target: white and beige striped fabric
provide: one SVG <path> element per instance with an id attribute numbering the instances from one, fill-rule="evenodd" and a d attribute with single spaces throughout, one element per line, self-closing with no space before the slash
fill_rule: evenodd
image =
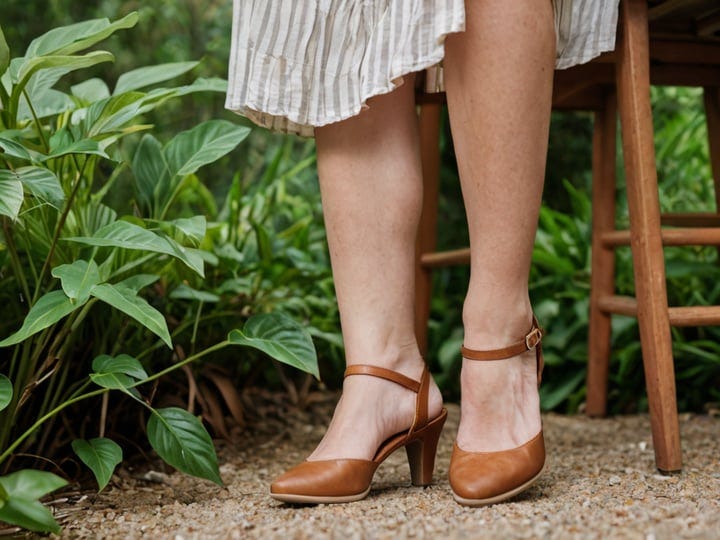
<path id="1" fill-rule="evenodd" d="M 357 115 L 370 97 L 392 91 L 405 74 L 429 68 L 426 80 L 426 91 L 442 90 L 442 71 L 439 65 L 444 55 L 444 39 L 447 34 L 464 30 L 464 0 L 234 0 L 232 41 L 226 107 L 269 129 L 312 137 L 315 127 L 345 119 Z M 558 41 L 557 68 L 564 68 L 587 61 L 605 51 L 613 49 L 617 22 L 618 0 L 553 0 Z"/>

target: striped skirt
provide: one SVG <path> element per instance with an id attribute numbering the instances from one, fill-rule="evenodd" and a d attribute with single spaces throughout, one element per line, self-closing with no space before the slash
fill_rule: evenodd
<path id="1" fill-rule="evenodd" d="M 405 74 L 426 69 L 425 86 L 429 92 L 443 90 L 441 61 L 444 55 L 444 40 L 448 33 L 463 31 L 465 19 L 464 0 L 234 0 L 232 42 L 229 66 L 229 85 L 225 107 L 269 129 L 311 137 L 315 127 L 339 121 L 357 115 L 370 97 L 389 92 L 397 87 Z M 586 62 L 603 52 L 614 49 L 619 0 L 553 0 L 557 41 L 557 69 Z"/>

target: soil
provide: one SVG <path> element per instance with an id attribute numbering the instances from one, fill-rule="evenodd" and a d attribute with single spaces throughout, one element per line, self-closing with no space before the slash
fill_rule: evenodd
<path id="1" fill-rule="evenodd" d="M 399 450 L 378 469 L 368 498 L 351 504 L 309 506 L 285 505 L 268 497 L 269 481 L 288 467 L 304 459 L 321 437 L 337 396 L 328 394 L 313 395 L 314 404 L 301 410 L 286 406 L 284 397 L 265 393 L 256 397 L 261 403 L 249 427 L 233 432 L 233 441 L 216 442 L 225 488 L 163 468 L 158 460 L 151 468 L 121 468 L 103 493 L 63 493 L 51 504 L 63 529 L 63 536 L 70 538 L 164 538 L 176 540 L 195 538 L 491 538 L 626 538 L 631 539 L 720 538 L 720 417 L 683 414 L 681 420 L 684 467 L 680 475 L 661 476 L 655 467 L 648 415 L 640 415 L 598 419 L 550 414 L 544 416 L 544 428 L 549 455 L 547 471 L 534 487 L 510 502 L 473 510 L 454 503 L 447 480 L 447 470 L 459 413 L 457 405 L 449 405 L 449 418 L 440 445 L 434 485 L 426 488 L 411 487 L 405 453 Z"/>

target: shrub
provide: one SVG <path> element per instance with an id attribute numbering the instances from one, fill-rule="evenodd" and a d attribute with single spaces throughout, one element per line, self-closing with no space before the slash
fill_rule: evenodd
<path id="1" fill-rule="evenodd" d="M 143 115 L 172 99 L 198 92 L 225 92 L 225 80 L 201 78 L 185 86 L 156 87 L 194 68 L 196 61 L 142 67 L 119 76 L 112 92 L 104 81 L 92 78 L 74 85 L 66 93 L 55 86 L 68 73 L 114 59 L 107 50 L 84 52 L 120 29 L 131 28 L 138 19 L 134 13 L 114 22 L 98 19 L 57 28 L 32 41 L 24 56 L 10 60 L 9 49 L 0 29 L 0 152 L 0 296 L 6 311 L 0 326 L 2 357 L 0 364 L 0 463 L 19 452 L 46 455 L 63 430 L 70 436 L 87 430 L 84 424 L 56 429 L 60 413 L 79 410 L 76 403 L 99 399 L 98 437 L 74 439 L 71 446 L 81 460 L 92 469 L 101 490 L 122 458 L 121 446 L 104 436 L 108 391 L 115 390 L 149 411 L 146 429 L 149 442 L 164 461 L 182 471 L 221 483 L 212 440 L 199 419 L 182 407 L 154 407 L 153 398 L 142 394 L 139 387 L 232 344 L 249 347 L 317 376 L 317 363 L 311 336 L 291 318 L 268 305 L 248 313 L 242 330 L 231 329 L 224 339 L 195 348 L 202 304 L 215 302 L 217 297 L 187 285 L 205 277 L 206 266 L 216 267 L 245 233 L 235 224 L 209 225 L 203 212 L 214 215 L 214 202 L 196 174 L 199 169 L 232 151 L 251 131 L 223 120 L 209 120 L 180 133 L 164 144 L 148 132 L 129 151 L 123 141 L 153 127 L 142 122 Z M 0 477 L 0 519 L 35 531 L 58 531 L 57 524 L 37 499 L 66 483 L 52 473 L 25 469 Z M 106 203 L 129 180 L 133 203 L 118 205 L 133 211 L 123 216 Z M 201 307 L 185 310 L 191 324 L 182 319 L 168 323 L 159 308 L 171 311 L 181 304 Z M 147 353 L 165 348 L 170 364 L 148 376 L 148 370 L 161 364 Z M 192 331 L 190 355 L 174 341 L 190 327 Z M 229 197 L 230 212 L 238 213 L 236 198 Z M 244 253 L 236 251 L 236 262 L 242 262 Z"/>

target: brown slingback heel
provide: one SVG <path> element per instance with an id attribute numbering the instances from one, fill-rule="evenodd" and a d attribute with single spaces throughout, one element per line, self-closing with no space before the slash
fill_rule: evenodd
<path id="1" fill-rule="evenodd" d="M 391 454 L 400 447 L 405 447 L 410 468 L 412 484 L 421 486 L 430 485 L 432 478 L 437 444 L 448 413 L 444 407 L 436 418 L 428 421 L 428 399 L 430 375 L 425 367 L 419 382 L 391 370 L 371 365 L 351 365 L 345 372 L 345 376 L 368 375 L 382 378 L 400 385 L 416 393 L 416 408 L 414 420 L 410 428 L 387 439 L 381 444 L 372 460 L 354 459 L 338 459 L 315 461 L 305 461 L 281 475 L 271 484 L 270 495 L 275 499 L 292 503 L 340 503 L 356 501 L 365 498 L 370 490 L 371 481 L 378 466 Z"/>
<path id="2" fill-rule="evenodd" d="M 449 469 L 449 479 L 455 500 L 462 505 L 479 506 L 494 504 L 510 498 L 528 489 L 541 476 L 545 462 L 545 450 L 542 428 L 537 435 L 519 447 L 495 452 L 470 452 L 462 450 L 455 442 Z M 534 315 L 532 327 L 524 339 L 506 348 L 488 351 L 477 351 L 462 347 L 463 358 L 480 361 L 508 359 L 531 349 L 536 349 L 538 386 L 541 379 L 543 364 L 541 341 L 543 334 Z"/>

